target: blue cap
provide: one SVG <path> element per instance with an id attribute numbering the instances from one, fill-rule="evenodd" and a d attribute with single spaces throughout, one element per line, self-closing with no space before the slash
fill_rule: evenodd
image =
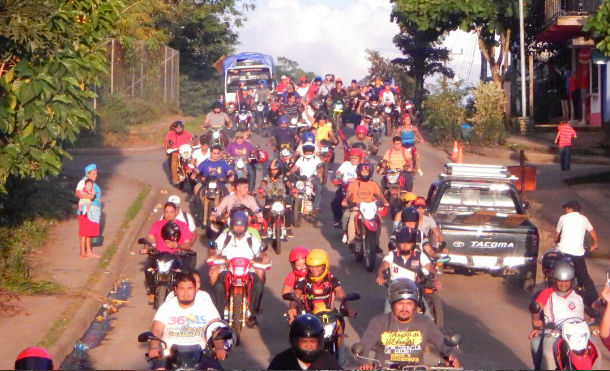
<path id="1" fill-rule="evenodd" d="M 87 165 L 85 168 L 85 175 L 92 171 L 97 169 L 96 165 L 92 163 L 92 164 Z"/>

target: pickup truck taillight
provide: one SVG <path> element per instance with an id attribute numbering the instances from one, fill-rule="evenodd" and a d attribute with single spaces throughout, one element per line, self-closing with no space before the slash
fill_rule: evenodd
<path id="1" fill-rule="evenodd" d="M 527 237 L 527 249 L 531 252 L 531 256 L 535 256 L 534 257 L 538 255 L 539 239 L 539 234 L 537 229 L 532 229 L 534 230 L 529 231 Z"/>

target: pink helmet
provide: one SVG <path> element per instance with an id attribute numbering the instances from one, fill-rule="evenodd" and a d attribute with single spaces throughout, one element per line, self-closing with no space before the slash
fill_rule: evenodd
<path id="1" fill-rule="evenodd" d="M 300 259 L 305 259 L 309 253 L 309 251 L 306 247 L 302 246 L 297 246 L 292 249 L 289 255 L 289 262 L 293 262 Z"/>

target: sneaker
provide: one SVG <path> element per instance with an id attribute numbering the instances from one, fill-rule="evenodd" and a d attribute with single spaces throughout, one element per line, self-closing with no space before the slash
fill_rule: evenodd
<path id="1" fill-rule="evenodd" d="M 153 294 L 148 294 L 147 297 L 148 304 L 152 305 L 153 304 L 154 304 L 155 299 L 155 295 Z"/>
<path id="2" fill-rule="evenodd" d="M 423 176 L 424 174 L 422 170 L 421 169 L 417 169 L 417 174 L 418 172 L 419 176 Z"/>
<path id="3" fill-rule="evenodd" d="M 334 228 L 341 228 L 342 226 L 341 222 L 335 222 L 334 224 Z"/>
<path id="4" fill-rule="evenodd" d="M 342 243 L 345 243 L 343 244 L 347 243 L 347 235 L 345 232 L 342 237 Z"/>

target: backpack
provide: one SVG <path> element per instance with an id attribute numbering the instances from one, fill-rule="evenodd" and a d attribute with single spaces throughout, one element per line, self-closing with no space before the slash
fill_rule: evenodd
<path id="1" fill-rule="evenodd" d="M 233 236 L 227 233 L 227 237 L 226 237 L 222 247 L 220 251 L 221 252 L 227 247 L 230 242 Z M 253 250 L 252 247 L 253 243 L 252 242 L 252 236 L 248 236 L 247 238 L 247 242 L 250 249 L 254 255 L 256 255 Z"/>

